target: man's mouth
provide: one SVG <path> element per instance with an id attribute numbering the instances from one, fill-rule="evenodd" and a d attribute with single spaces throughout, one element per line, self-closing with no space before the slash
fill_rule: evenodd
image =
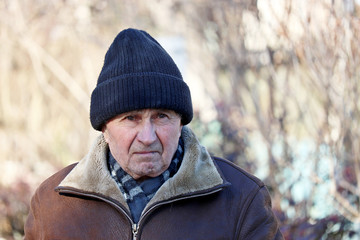
<path id="1" fill-rule="evenodd" d="M 135 154 L 152 154 L 157 152 L 154 151 L 144 151 L 140 152 L 135 152 Z"/>
<path id="2" fill-rule="evenodd" d="M 139 152 L 134 152 L 134 154 L 146 156 L 149 155 L 151 155 L 159 153 L 158 151 L 137 151 Z"/>

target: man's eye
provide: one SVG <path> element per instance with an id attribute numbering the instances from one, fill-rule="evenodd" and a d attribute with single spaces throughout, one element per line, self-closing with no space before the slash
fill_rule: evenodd
<path id="1" fill-rule="evenodd" d="M 158 116 L 158 118 L 167 118 L 167 115 L 162 113 L 159 113 Z"/>
<path id="2" fill-rule="evenodd" d="M 127 116 L 126 115 L 126 119 L 132 121 L 134 121 L 136 119 L 135 116 L 131 115 Z"/>

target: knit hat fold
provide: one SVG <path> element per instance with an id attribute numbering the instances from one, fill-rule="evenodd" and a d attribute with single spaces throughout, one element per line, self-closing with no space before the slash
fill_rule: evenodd
<path id="1" fill-rule="evenodd" d="M 137 110 L 149 108 L 158 109 L 167 109 L 172 110 L 180 114 L 182 118 L 182 124 L 187 124 L 192 120 L 193 114 L 191 96 L 190 91 L 187 85 L 183 80 L 180 72 L 172 58 L 161 46 L 157 41 L 144 31 L 133 29 L 126 29 L 118 34 L 111 45 L 105 56 L 104 64 L 98 79 L 97 85 L 91 95 L 90 118 L 92 126 L 97 130 L 101 130 L 106 121 L 122 113 Z"/>

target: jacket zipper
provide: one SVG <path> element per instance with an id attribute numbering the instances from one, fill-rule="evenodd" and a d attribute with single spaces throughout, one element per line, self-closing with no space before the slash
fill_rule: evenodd
<path id="1" fill-rule="evenodd" d="M 139 227 L 138 229 L 138 227 L 139 225 L 134 223 L 132 226 L 132 228 L 133 240 L 136 240 Z"/>
<path id="2" fill-rule="evenodd" d="M 76 194 L 80 196 L 92 197 L 92 198 L 96 199 L 101 200 L 113 206 L 117 209 L 118 209 L 127 217 L 131 224 L 132 228 L 132 232 L 133 240 L 137 240 L 137 236 L 139 231 L 140 224 L 145 217 L 147 215 L 153 211 L 155 209 L 160 206 L 179 201 L 187 199 L 199 197 L 213 194 L 222 190 L 222 188 L 219 188 L 209 192 L 196 194 L 182 197 L 157 203 L 152 206 L 142 215 L 141 215 L 138 224 L 134 223 L 132 219 L 122 207 L 115 203 L 103 197 L 99 196 L 95 194 L 84 193 L 73 190 L 65 189 L 59 189 L 59 192 Z"/>

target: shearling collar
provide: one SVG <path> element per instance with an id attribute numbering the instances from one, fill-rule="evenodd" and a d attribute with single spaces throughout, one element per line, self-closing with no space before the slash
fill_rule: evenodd
<path id="1" fill-rule="evenodd" d="M 172 199 L 198 192 L 209 190 L 216 187 L 224 185 L 226 182 L 217 168 L 206 149 L 200 145 L 195 135 L 188 127 L 184 126 L 182 130 L 182 137 L 184 141 L 184 147 L 185 149 L 183 161 L 177 173 L 162 185 L 147 206 L 149 206 L 156 202 Z M 67 187 L 88 193 L 99 194 L 116 200 L 129 210 L 124 197 L 114 181 L 110 175 L 108 170 L 106 157 L 107 157 L 108 146 L 101 134 L 96 140 L 89 152 L 74 168 L 65 178 L 58 187 Z"/>

